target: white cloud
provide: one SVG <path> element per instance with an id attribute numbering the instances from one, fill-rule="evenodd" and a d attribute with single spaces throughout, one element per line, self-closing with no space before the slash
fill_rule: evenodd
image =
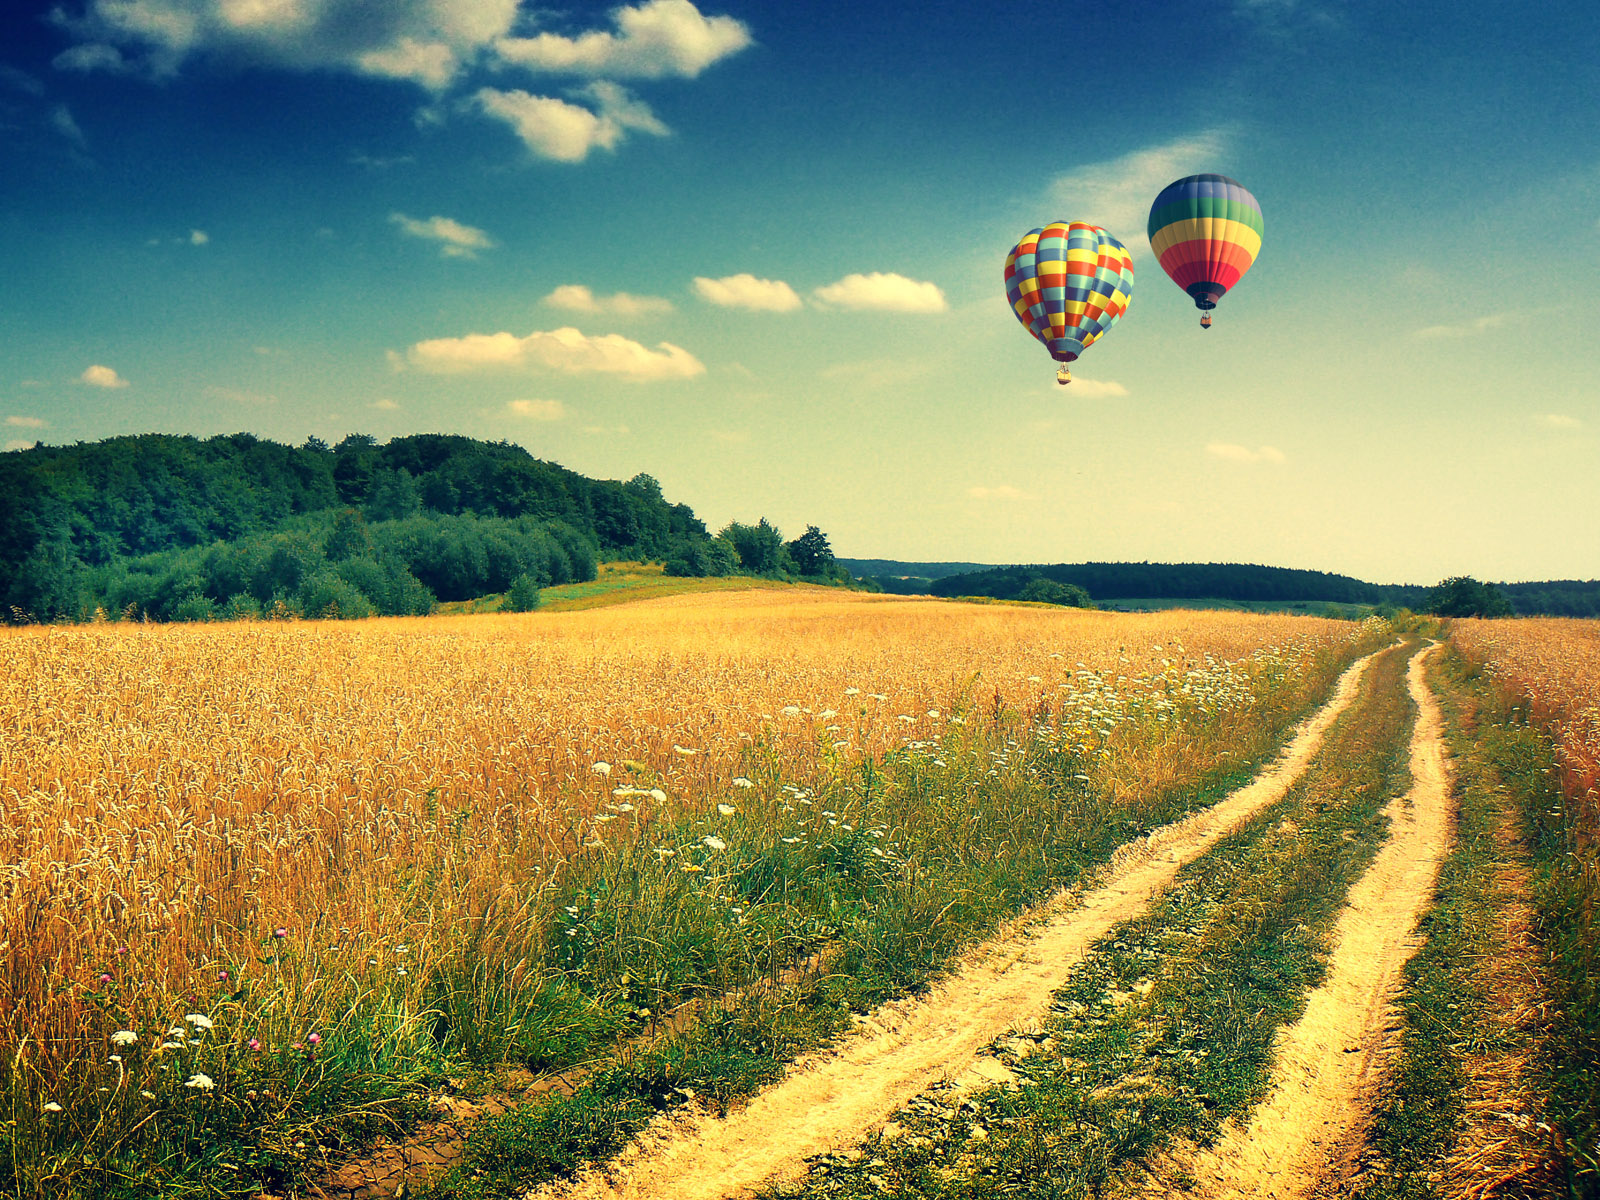
<path id="1" fill-rule="evenodd" d="M 1551 413 L 1535 416 L 1535 421 L 1540 427 L 1556 430 L 1575 430 L 1583 427 L 1583 422 L 1578 418 L 1569 415 Z"/>
<path id="2" fill-rule="evenodd" d="M 38 429 L 45 427 L 48 422 L 38 417 L 19 415 L 9 415 L 5 420 L 6 425 L 13 427 Z"/>
<path id="3" fill-rule="evenodd" d="M 156 78 L 175 74 L 189 56 L 200 55 L 307 70 L 333 68 L 369 75 L 408 80 L 437 91 L 453 81 L 461 69 L 509 32 L 519 10 L 517 0 L 241 0 L 89 0 L 80 18 L 57 9 L 52 19 L 80 41 L 55 59 L 57 67 L 82 71 L 134 72 Z"/>
<path id="4" fill-rule="evenodd" d="M 1115 381 L 1087 379 L 1075 377 L 1066 391 L 1067 398 L 1097 399 L 1128 396 L 1128 390 L 1125 385 Z"/>
<path id="5" fill-rule="evenodd" d="M 1242 463 L 1257 463 L 1264 462 L 1278 464 L 1286 463 L 1286 455 L 1280 450 L 1271 446 L 1261 446 L 1254 450 L 1240 444 L 1213 442 L 1206 445 L 1206 453 L 1226 461 Z"/>
<path id="6" fill-rule="evenodd" d="M 55 106 L 51 113 L 51 125 L 71 143 L 81 149 L 87 149 L 87 139 L 65 104 Z"/>
<path id="7" fill-rule="evenodd" d="M 607 314 L 621 316 L 639 316 L 672 313 L 675 307 L 665 297 L 638 296 L 622 291 L 609 296 L 596 296 L 586 285 L 560 285 L 543 299 L 543 303 L 552 307 L 589 314 Z"/>
<path id="8" fill-rule="evenodd" d="M 399 410 L 400 406 L 397 401 L 391 398 L 384 397 L 373 401 L 366 406 L 369 408 L 380 411 L 395 411 Z"/>
<path id="9" fill-rule="evenodd" d="M 1105 228 L 1131 251 L 1148 245 L 1145 235 L 1151 202 L 1164 186 L 1189 174 L 1216 170 L 1216 161 L 1226 153 L 1233 134 L 1225 128 L 1214 128 L 1098 163 L 1087 164 L 1059 176 L 1050 185 L 1050 199 L 1062 208 L 1049 219 L 1090 222 Z"/>
<path id="10" fill-rule="evenodd" d="M 509 401 L 506 406 L 507 412 L 513 415 L 538 421 L 560 421 L 566 416 L 565 407 L 557 400 L 531 399 Z"/>
<path id="11" fill-rule="evenodd" d="M 782 312 L 793 311 L 802 307 L 802 301 L 789 284 L 783 281 L 757 278 L 747 272 L 717 279 L 695 276 L 692 286 L 696 294 L 705 301 L 723 307 L 740 308 L 758 311 Z"/>
<path id="12" fill-rule="evenodd" d="M 714 63 L 749 46 L 753 39 L 743 22 L 728 16 L 705 17 L 690 0 L 648 0 L 637 6 L 620 8 L 611 13 L 616 32 L 594 30 L 572 37 L 546 32 L 525 38 L 504 37 L 495 42 L 495 50 L 504 62 L 540 71 L 618 78 L 693 78 Z"/>
<path id="13" fill-rule="evenodd" d="M 442 256 L 475 258 L 478 250 L 492 248 L 495 244 L 485 231 L 443 216 L 436 215 L 425 220 L 416 219 L 395 211 L 389 219 L 409 236 L 440 243 Z"/>
<path id="14" fill-rule="evenodd" d="M 930 313 L 946 311 L 948 307 L 944 294 L 938 286 L 930 282 L 915 281 L 899 274 L 874 272 L 870 274 L 850 274 L 837 282 L 814 289 L 813 296 L 826 306 L 852 310 L 873 310 L 912 313 Z"/>
<path id="15" fill-rule="evenodd" d="M 5 452 L 22 451 L 32 449 L 38 442 L 31 440 L 20 440 L 14 439 L 6 441 L 5 446 Z"/>
<path id="16" fill-rule="evenodd" d="M 201 230 L 192 229 L 187 239 L 190 245 L 198 246 L 205 245 L 209 243 L 210 238 L 208 234 Z"/>
<path id="17" fill-rule="evenodd" d="M 123 378 L 112 368 L 101 365 L 91 365 L 83 371 L 78 380 L 92 386 L 110 389 L 128 387 L 130 382 Z"/>
<path id="18" fill-rule="evenodd" d="M 982 500 L 990 499 L 1009 500 L 1016 500 L 1032 498 L 1029 494 L 1011 485 L 999 485 L 994 487 L 982 486 L 973 486 L 966 489 L 966 493 L 969 497 Z"/>
<path id="19" fill-rule="evenodd" d="M 508 91 L 485 87 L 476 92 L 477 106 L 487 115 L 507 123 L 532 153 L 543 158 L 565 162 L 583 162 L 594 148 L 613 150 L 630 130 L 662 136 L 670 132 L 645 105 L 615 85 L 598 82 L 572 94 L 596 103 L 598 111 L 554 97 L 533 95 L 518 88 Z"/>
<path id="20" fill-rule="evenodd" d="M 536 331 L 522 338 L 505 332 L 426 340 L 409 347 L 405 358 L 414 366 L 434 373 L 455 373 L 490 368 L 512 369 L 543 368 L 569 374 L 613 374 L 636 382 L 692 378 L 705 372 L 705 366 L 690 352 L 664 341 L 653 350 L 617 334 L 590 337 L 569 326 L 550 331 Z"/>
<path id="21" fill-rule="evenodd" d="M 1416 330 L 1413 336 L 1425 340 L 1452 339 L 1470 337 L 1504 325 L 1509 319 L 1506 314 L 1490 314 L 1452 325 L 1438 325 L 1426 327 Z"/>

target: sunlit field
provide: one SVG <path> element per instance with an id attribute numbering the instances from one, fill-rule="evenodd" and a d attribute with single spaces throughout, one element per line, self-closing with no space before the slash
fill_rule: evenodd
<path id="1" fill-rule="evenodd" d="M 0 1052 L 9 1066 L 10 1172 L 18 1195 L 76 1195 L 89 1177 L 188 1179 L 194 1171 L 235 1172 L 241 1191 L 304 1171 L 445 1072 L 515 1061 L 539 1072 L 580 1061 L 689 998 L 742 986 L 842 943 L 928 958 L 1108 855 L 1116 844 L 1190 807 L 1267 756 L 1377 631 L 1373 624 L 1229 613 L 1112 614 L 789 592 L 744 592 L 582 612 L 291 623 L 59 627 L 0 630 L 0 795 L 5 881 L 0 913 Z"/>

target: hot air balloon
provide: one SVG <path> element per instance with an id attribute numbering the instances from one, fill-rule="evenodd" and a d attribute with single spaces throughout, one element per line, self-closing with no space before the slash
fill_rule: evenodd
<path id="1" fill-rule="evenodd" d="M 1192 297 L 1202 313 L 1202 328 L 1211 327 L 1210 310 L 1252 265 L 1260 249 L 1264 226 L 1260 207 L 1253 195 L 1235 180 L 1218 174 L 1200 174 L 1179 179 L 1162 190 L 1152 205 L 1147 226 L 1151 247 L 1163 270 Z"/>
<path id="2" fill-rule="evenodd" d="M 1072 378 L 1067 366 L 1116 323 L 1129 306 L 1133 284 L 1133 268 L 1125 246 L 1100 227 L 1081 222 L 1057 222 L 1028 232 L 1007 256 L 1005 267 L 1006 292 L 1018 319 L 1061 365 L 1057 373 L 1058 384 L 1068 384 Z"/>

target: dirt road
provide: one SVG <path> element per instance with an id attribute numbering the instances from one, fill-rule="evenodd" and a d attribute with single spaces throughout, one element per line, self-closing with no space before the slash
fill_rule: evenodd
<path id="1" fill-rule="evenodd" d="M 990 1041 L 1045 1011 L 1051 994 L 1062 985 L 1092 943 L 1117 924 L 1142 913 L 1182 868 L 1285 794 L 1313 758 L 1328 727 L 1353 699 L 1368 659 L 1348 669 L 1331 700 L 1307 723 L 1272 768 L 1216 805 L 1121 848 L 1091 891 L 1083 895 L 1059 895 L 972 953 L 951 976 L 922 998 L 901 1000 L 875 1011 L 843 1045 L 798 1061 L 782 1081 L 725 1119 L 689 1110 L 652 1129 L 614 1162 L 572 1181 L 550 1185 L 528 1194 L 541 1200 L 713 1200 L 746 1195 L 758 1184 L 800 1172 L 807 1157 L 845 1146 L 878 1127 L 901 1105 L 935 1082 L 962 1074 Z"/>

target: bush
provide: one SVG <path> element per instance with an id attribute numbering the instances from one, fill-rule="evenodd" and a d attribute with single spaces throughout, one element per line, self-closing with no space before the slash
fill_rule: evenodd
<path id="1" fill-rule="evenodd" d="M 506 594 L 505 609 L 515 612 L 529 612 L 538 608 L 541 602 L 541 593 L 537 580 L 525 573 L 518 576 L 512 583 Z"/>

